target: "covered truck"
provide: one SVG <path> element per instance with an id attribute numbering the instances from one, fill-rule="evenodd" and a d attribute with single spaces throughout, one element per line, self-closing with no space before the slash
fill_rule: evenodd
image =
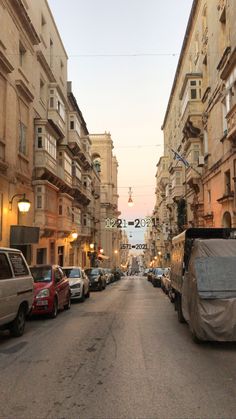
<path id="1" fill-rule="evenodd" d="M 175 299 L 175 306 L 178 313 L 179 322 L 187 321 L 195 341 L 196 340 L 236 341 L 236 229 L 189 229 L 177 236 L 173 240 L 173 246 L 171 266 L 171 284 Z"/>

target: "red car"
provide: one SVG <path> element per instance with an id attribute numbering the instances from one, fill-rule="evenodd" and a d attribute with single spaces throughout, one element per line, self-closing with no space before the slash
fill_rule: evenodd
<path id="1" fill-rule="evenodd" d="M 63 272 L 60 266 L 56 265 L 37 265 L 30 268 L 34 281 L 34 300 L 32 308 L 32 314 L 49 314 L 53 318 L 57 317 L 58 310 L 63 309 L 70 310 L 71 302 L 70 298 L 71 296 L 69 284 L 69 281 Z"/>

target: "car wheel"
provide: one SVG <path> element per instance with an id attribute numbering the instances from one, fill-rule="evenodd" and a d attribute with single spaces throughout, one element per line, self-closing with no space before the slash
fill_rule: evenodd
<path id="1" fill-rule="evenodd" d="M 84 288 L 82 288 L 82 295 L 80 300 L 82 301 L 80 302 L 84 302 L 85 300 Z"/>
<path id="2" fill-rule="evenodd" d="M 86 298 L 89 298 L 90 296 L 90 292 L 88 288 L 88 291 L 86 295 Z"/>
<path id="3" fill-rule="evenodd" d="M 103 285 L 101 280 L 99 286 L 99 291 L 102 291 L 103 289 Z"/>
<path id="4" fill-rule="evenodd" d="M 26 316 L 26 312 L 24 306 L 20 306 L 17 315 L 15 319 L 12 323 L 10 327 L 10 331 L 11 335 L 15 337 L 19 337 L 23 335 L 25 326 Z"/>
<path id="5" fill-rule="evenodd" d="M 58 313 L 58 301 L 56 297 L 54 299 L 52 311 L 50 314 L 51 319 L 52 318 L 56 318 Z"/>
<path id="6" fill-rule="evenodd" d="M 69 298 L 67 304 L 64 305 L 64 309 L 66 310 L 69 310 L 71 307 L 71 299 L 69 294 Z"/>

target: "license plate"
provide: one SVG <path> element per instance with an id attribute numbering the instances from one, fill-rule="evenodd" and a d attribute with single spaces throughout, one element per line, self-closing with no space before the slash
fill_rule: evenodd
<path id="1" fill-rule="evenodd" d="M 46 300 L 47 301 L 41 300 L 43 301 L 37 301 L 36 305 L 39 306 L 44 306 L 48 305 L 48 301 Z"/>

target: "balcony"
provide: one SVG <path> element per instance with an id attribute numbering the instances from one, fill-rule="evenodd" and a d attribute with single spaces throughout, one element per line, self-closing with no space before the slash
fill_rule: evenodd
<path id="1" fill-rule="evenodd" d="M 81 181 L 75 176 L 73 176 L 72 179 L 73 196 L 78 200 L 82 202 L 84 205 L 88 205 L 90 202 L 92 198 L 92 196 L 91 192 L 86 189 L 83 185 Z"/>
<path id="2" fill-rule="evenodd" d="M 80 137 L 76 129 L 72 130 L 70 128 L 68 138 L 68 143 L 69 147 L 73 152 L 74 154 L 78 154 L 82 149 L 82 145 Z"/>
<path id="3" fill-rule="evenodd" d="M 72 187 L 72 175 L 67 172 L 63 167 L 59 166 L 57 166 L 57 175 L 67 186 Z"/>
<path id="4" fill-rule="evenodd" d="M 226 116 L 227 124 L 228 128 L 228 132 L 227 137 L 229 140 L 236 140 L 236 104 L 234 104 L 234 105 L 231 109 Z"/>
<path id="5" fill-rule="evenodd" d="M 186 181 L 189 186 L 194 189 L 197 188 L 198 188 L 198 186 L 201 175 L 200 171 L 202 171 L 202 169 L 196 169 L 196 165 L 192 164 L 191 166 L 186 169 Z"/>
<path id="6" fill-rule="evenodd" d="M 183 127 L 190 118 L 193 119 L 192 117 L 197 117 L 201 118 L 203 109 L 203 105 L 201 100 L 195 100 L 193 101 L 189 99 L 186 103 L 184 107 L 182 109 L 182 118 L 181 116 Z"/>
<path id="7" fill-rule="evenodd" d="M 59 114 L 57 110 L 51 109 L 49 109 L 48 112 L 48 119 L 54 130 L 58 135 L 60 139 L 65 137 L 65 123 L 62 118 Z"/>
<path id="8" fill-rule="evenodd" d="M 175 200 L 181 197 L 182 195 L 183 197 L 184 191 L 184 186 L 182 185 L 175 185 L 177 186 L 173 186 L 171 190 L 171 197 L 174 201 Z"/>
<path id="9" fill-rule="evenodd" d="M 64 232 L 64 233 L 68 234 L 72 231 L 72 227 L 73 225 L 71 217 L 63 216 L 58 216 L 57 219 L 57 223 L 58 231 Z"/>
<path id="10" fill-rule="evenodd" d="M 57 173 L 57 163 L 55 159 L 45 150 L 41 149 L 36 149 L 35 152 L 35 161 L 36 177 L 37 177 L 41 178 L 44 173 L 44 172 L 48 172 L 54 175 Z"/>
<path id="11" fill-rule="evenodd" d="M 91 235 L 91 227 L 87 226 L 82 226 L 80 230 L 80 235 L 86 237 L 90 237 Z"/>
<path id="12" fill-rule="evenodd" d="M 42 230 L 42 234 L 44 237 L 47 236 L 52 235 L 55 230 L 57 230 L 57 217 L 54 215 L 50 214 L 43 210 L 37 210 L 36 208 L 35 213 L 35 224 Z"/>

